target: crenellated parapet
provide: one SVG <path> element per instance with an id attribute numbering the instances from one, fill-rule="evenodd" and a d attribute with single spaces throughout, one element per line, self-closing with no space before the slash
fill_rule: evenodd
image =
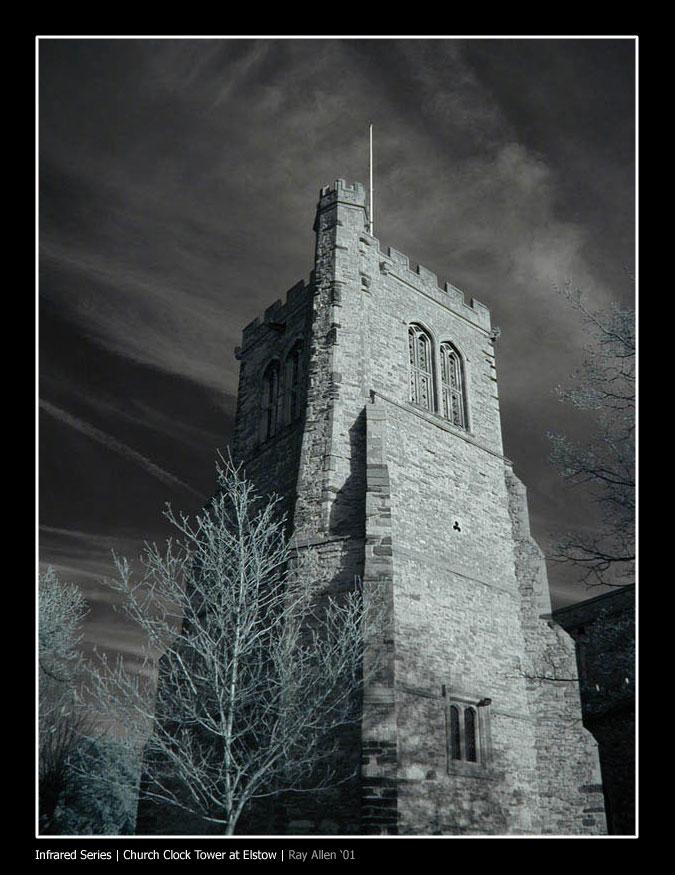
<path id="1" fill-rule="evenodd" d="M 290 319 L 306 304 L 309 292 L 308 286 L 303 279 L 299 281 L 286 292 L 285 301 L 278 299 L 261 314 L 244 327 L 242 334 L 242 345 L 234 350 L 237 359 L 252 346 L 264 337 L 285 332 Z"/>
<path id="2" fill-rule="evenodd" d="M 363 209 L 364 230 L 358 236 L 359 251 L 368 263 L 361 275 L 365 277 L 363 284 L 367 289 L 375 281 L 378 273 L 382 279 L 390 278 L 398 281 L 433 300 L 489 332 L 491 326 L 489 309 L 475 298 L 466 299 L 464 292 L 449 282 L 440 286 L 437 274 L 420 264 L 415 264 L 407 255 L 392 247 L 382 248 L 379 240 L 367 232 L 367 194 L 364 185 L 358 182 L 351 184 L 341 178 L 321 188 L 314 230 L 318 230 L 321 215 L 336 205 L 340 204 Z M 241 347 L 236 347 L 237 358 L 252 345 L 271 333 L 283 332 L 290 316 L 306 303 L 314 279 L 310 277 L 309 283 L 301 280 L 287 291 L 285 301 L 277 300 L 243 329 Z"/>
<path id="3" fill-rule="evenodd" d="M 463 292 L 447 281 L 441 288 L 436 274 L 419 263 L 412 267 L 408 256 L 389 246 L 384 253 L 379 246 L 379 241 L 372 238 L 377 245 L 380 273 L 386 276 L 390 276 L 419 291 L 451 310 L 488 330 L 490 326 L 490 310 L 475 298 L 471 298 L 467 301 Z"/>
<path id="4" fill-rule="evenodd" d="M 351 204 L 355 206 L 366 206 L 366 193 L 364 184 L 357 182 L 351 184 L 342 179 L 338 179 L 328 185 L 323 186 L 320 191 L 320 196 L 319 207 L 330 206 L 338 201 Z"/>
<path id="5" fill-rule="evenodd" d="M 486 330 L 490 330 L 490 316 L 489 309 L 473 297 L 467 301 L 463 292 L 448 281 L 441 288 L 437 275 L 423 265 L 417 264 L 413 267 L 411 261 L 407 255 L 392 247 L 382 248 L 379 240 L 368 232 L 366 191 L 363 185 L 357 182 L 350 184 L 341 178 L 320 189 L 320 197 L 315 225 L 315 230 L 319 229 L 319 217 L 326 211 L 337 204 L 363 208 L 364 229 L 359 235 L 359 246 L 361 254 L 367 257 L 369 262 L 376 258 L 378 263 L 368 270 L 370 274 L 379 272 L 382 277 L 391 277 L 431 298 L 442 305 L 475 323 Z M 373 281 L 373 276 L 368 276 L 369 283 Z"/>

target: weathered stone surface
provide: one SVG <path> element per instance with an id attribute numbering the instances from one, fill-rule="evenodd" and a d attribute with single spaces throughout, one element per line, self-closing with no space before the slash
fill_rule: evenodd
<path id="1" fill-rule="evenodd" d="M 340 591 L 362 580 L 366 600 L 386 607 L 386 625 L 375 637 L 382 658 L 372 686 L 364 696 L 360 743 L 344 747 L 359 771 L 359 780 L 333 799 L 332 807 L 293 813 L 290 828 L 318 832 L 335 822 L 339 832 L 394 834 L 585 834 L 605 831 L 601 797 L 587 788 L 600 785 L 596 744 L 581 724 L 578 686 L 537 680 L 539 664 L 550 657 L 565 671 L 574 665 L 574 646 L 567 635 L 549 626 L 548 587 L 542 553 L 530 536 L 525 493 L 503 454 L 492 332 L 488 308 L 446 283 L 442 290 L 434 273 L 422 267 L 412 271 L 408 257 L 391 248 L 384 252 L 368 233 L 364 188 L 340 180 L 322 189 L 317 212 L 315 265 L 308 285 L 301 284 L 246 329 L 238 356 L 242 362 L 234 452 L 263 492 L 281 493 L 298 543 L 315 554 L 326 586 Z M 408 331 L 411 322 L 424 328 L 434 344 L 435 382 L 440 381 L 439 343 L 450 341 L 461 356 L 466 392 L 466 429 L 443 419 L 438 401 L 427 411 L 410 402 Z M 282 361 L 299 337 L 304 339 L 302 417 L 284 426 L 272 439 L 260 442 L 261 380 L 265 367 L 274 357 Z M 462 716 L 462 760 L 453 759 L 452 704 Z M 476 762 L 469 756 L 471 732 L 476 732 Z"/>

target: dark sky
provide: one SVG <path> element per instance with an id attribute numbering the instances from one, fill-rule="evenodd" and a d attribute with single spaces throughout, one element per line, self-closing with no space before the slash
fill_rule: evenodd
<path id="1" fill-rule="evenodd" d="M 496 347 L 505 450 L 528 489 L 533 532 L 545 550 L 556 530 L 595 524 L 595 508 L 581 493 L 570 491 L 548 461 L 547 430 L 565 430 L 583 438 L 591 419 L 558 402 L 553 389 L 569 381 L 587 342 L 580 319 L 553 288 L 568 281 L 585 290 L 588 305 L 599 310 L 615 300 L 632 306 L 634 259 L 635 42 L 631 39 L 408 39 L 39 40 L 39 160 L 40 258 L 39 307 L 39 420 L 40 562 L 83 586 L 91 608 L 86 637 L 105 646 L 134 650 L 134 639 L 111 612 L 111 599 L 96 581 L 112 571 L 111 548 L 132 558 L 145 540 L 163 539 L 169 531 L 160 514 L 165 502 L 193 513 L 213 489 L 215 449 L 227 447 L 232 435 L 238 367 L 233 355 L 242 327 L 309 272 L 312 265 L 314 213 L 320 187 L 339 177 L 368 184 L 368 123 L 375 131 L 375 236 L 487 305 L 502 333 Z M 595 595 L 553 566 L 548 570 L 556 606 Z"/>

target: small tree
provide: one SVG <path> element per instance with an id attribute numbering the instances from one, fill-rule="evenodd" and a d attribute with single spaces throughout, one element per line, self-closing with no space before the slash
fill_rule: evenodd
<path id="1" fill-rule="evenodd" d="M 85 601 L 79 589 L 75 585 L 61 583 L 53 569 L 51 566 L 39 575 L 38 600 L 38 653 L 40 693 L 59 700 L 62 694 L 71 689 L 82 662 L 79 648 L 81 623 L 87 613 Z"/>
<path id="2" fill-rule="evenodd" d="M 582 571 L 582 579 L 589 585 L 620 585 L 633 579 L 635 555 L 635 312 L 615 304 L 606 313 L 594 313 L 587 308 L 579 291 L 568 286 L 562 293 L 582 315 L 591 337 L 586 359 L 574 375 L 574 387 L 557 389 L 560 400 L 578 408 L 597 411 L 597 427 L 592 437 L 584 445 L 574 441 L 565 434 L 548 433 L 552 444 L 552 459 L 570 486 L 587 488 L 601 509 L 601 524 L 597 532 L 568 532 L 559 539 L 550 558 L 555 561 L 574 565 Z"/>
<path id="3" fill-rule="evenodd" d="M 38 769 L 39 827 L 41 834 L 107 834 L 133 831 L 135 821 L 137 788 L 139 768 L 136 753 L 124 740 L 108 736 L 104 728 L 93 720 L 79 690 L 86 681 L 89 667 L 80 650 L 81 624 L 87 613 L 86 602 L 77 586 L 61 582 L 51 567 L 39 575 L 38 610 L 39 731 Z"/>
<path id="4" fill-rule="evenodd" d="M 138 784 L 140 772 L 140 751 L 122 738 L 93 729 L 93 725 L 84 717 L 81 730 L 78 734 L 69 758 L 70 778 L 63 790 L 59 801 L 55 820 L 59 833 L 73 835 L 110 835 L 131 834 L 135 833 L 138 797 Z"/>
<path id="5" fill-rule="evenodd" d="M 358 719 L 358 693 L 362 686 L 363 614 L 359 592 L 329 593 L 322 587 L 315 569 L 287 539 L 277 500 L 262 501 L 230 461 L 217 465 L 218 491 L 194 521 L 167 508 L 165 515 L 180 534 L 177 541 L 169 540 L 163 550 L 148 544 L 141 558 L 142 574 L 136 582 L 126 559 L 116 558 L 118 579 L 109 583 L 121 594 L 125 610 L 147 637 L 147 661 L 154 666 L 160 653 L 156 699 L 152 702 L 146 675 L 127 673 L 122 665 L 105 666 L 98 676 L 99 698 L 107 708 L 116 704 L 116 719 L 127 728 L 128 736 L 147 737 L 141 796 L 198 815 L 232 835 L 243 812 L 252 801 L 289 791 L 313 791 L 337 781 L 336 764 L 340 730 Z"/>
<path id="6" fill-rule="evenodd" d="M 39 749 L 38 753 L 39 805 L 40 832 L 49 833 L 55 830 L 55 815 L 58 804 L 75 780 L 71 762 L 79 742 L 84 719 L 76 710 L 76 680 L 82 666 L 82 659 L 78 647 L 80 638 L 79 627 L 87 612 L 83 596 L 76 586 L 61 583 L 53 569 L 49 568 L 39 576 L 38 597 Z"/>

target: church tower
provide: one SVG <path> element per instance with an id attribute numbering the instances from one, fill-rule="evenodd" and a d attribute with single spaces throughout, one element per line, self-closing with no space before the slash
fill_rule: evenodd
<path id="1" fill-rule="evenodd" d="M 338 793 L 328 808 L 289 815 L 288 832 L 317 833 L 478 835 L 603 834 L 605 826 L 596 744 L 582 725 L 577 684 L 559 679 L 576 676 L 574 644 L 553 622 L 543 555 L 530 534 L 525 490 L 503 454 L 494 349 L 489 310 L 419 265 L 412 270 L 407 256 L 391 248 L 384 251 L 369 230 L 365 188 L 339 180 L 321 190 L 315 221 L 315 264 L 308 284 L 300 282 L 243 330 L 234 453 L 261 492 L 282 494 L 298 548 L 312 551 L 332 592 L 347 589 L 362 579 L 366 599 L 386 609 L 386 626 L 378 642 L 381 657 L 376 676 L 364 694 L 362 724 L 347 749 L 359 762 L 359 780 Z"/>

